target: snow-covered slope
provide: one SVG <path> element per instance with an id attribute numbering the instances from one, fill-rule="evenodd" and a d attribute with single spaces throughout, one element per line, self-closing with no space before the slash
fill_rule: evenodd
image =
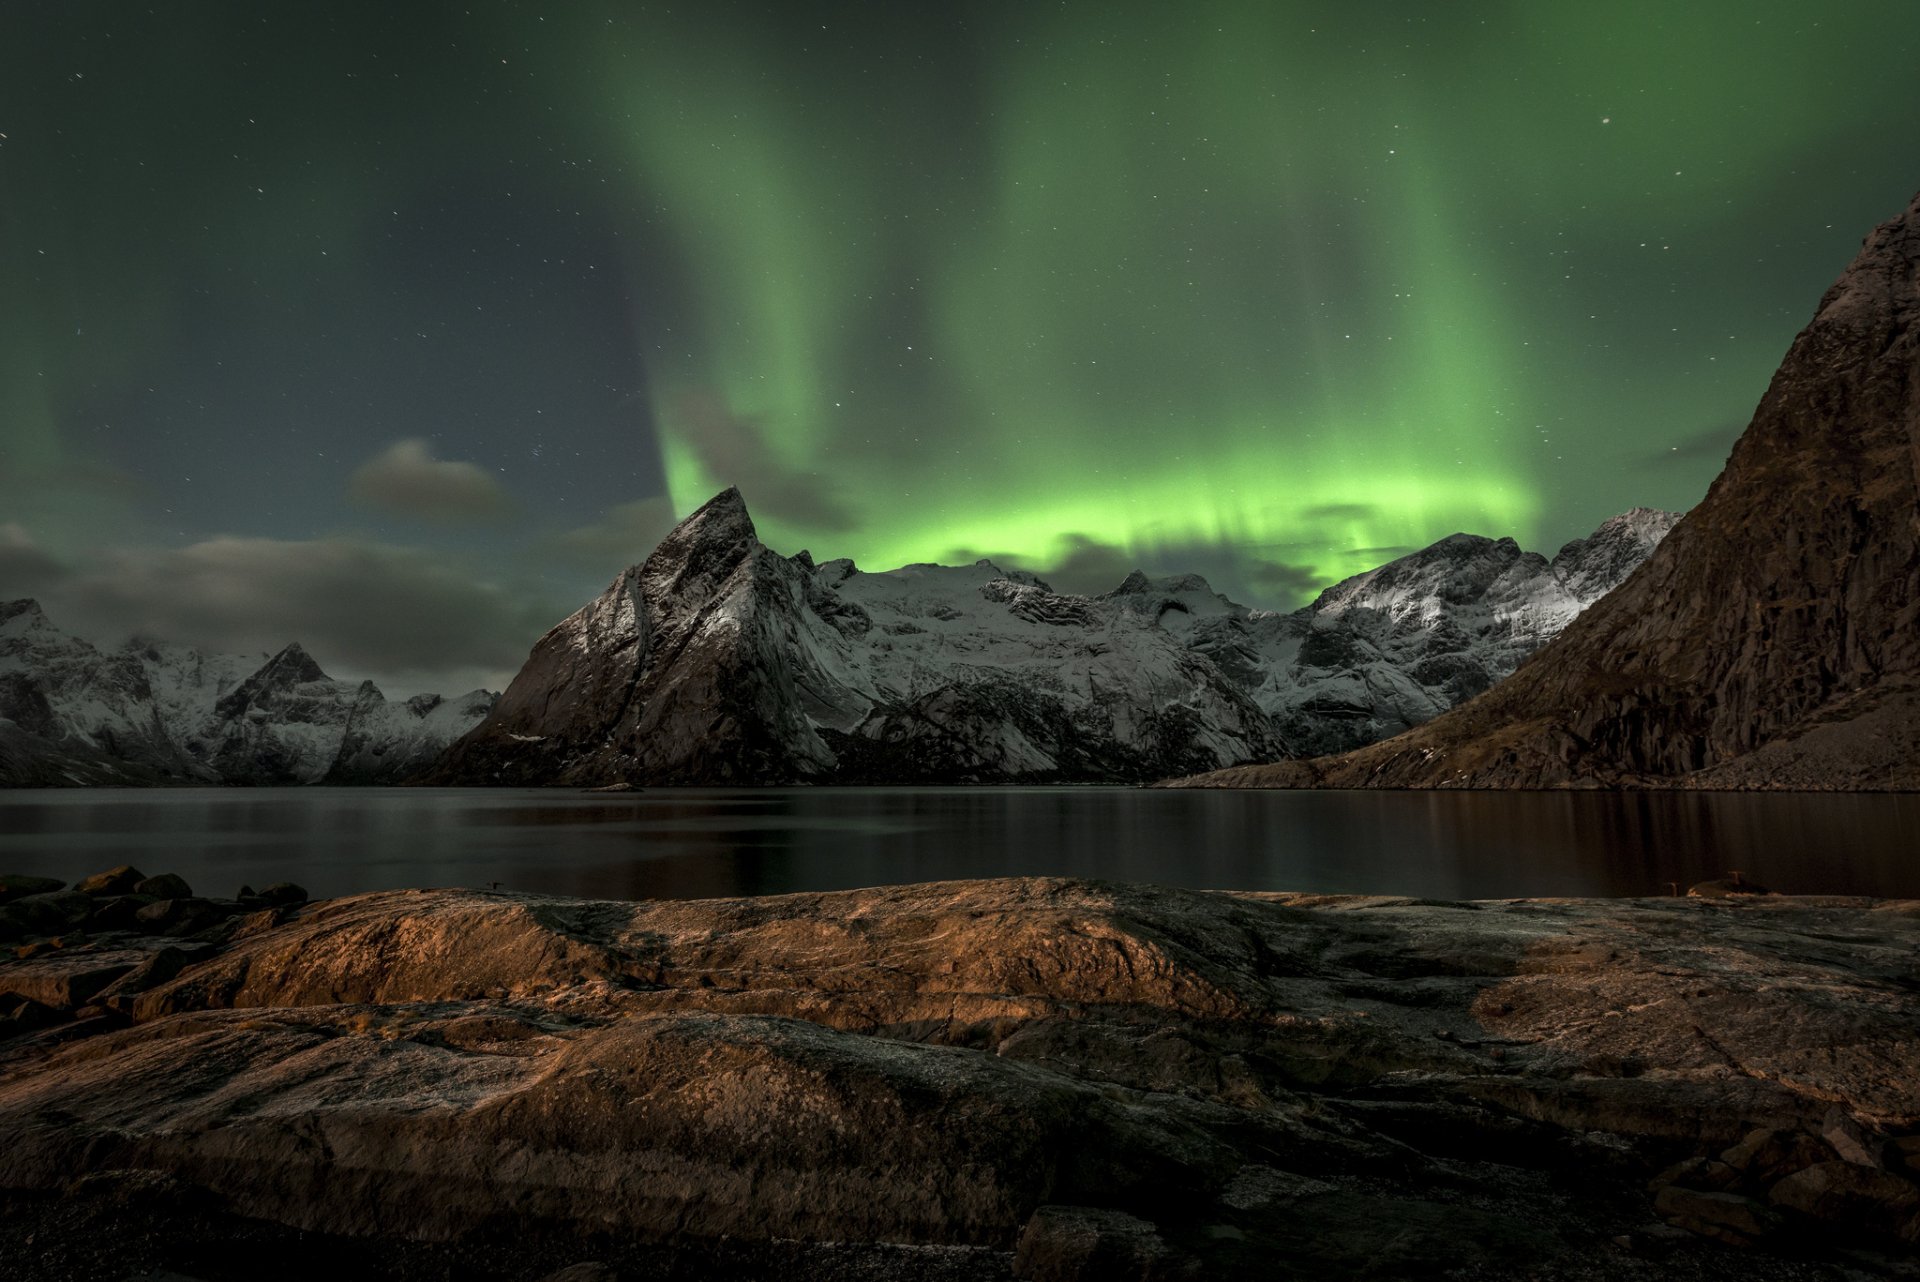
<path id="1" fill-rule="evenodd" d="M 687 518 L 646 561 L 541 640 L 491 716 L 447 753 L 432 778 L 463 783 L 1012 782 L 1137 780 L 1369 741 L 1434 715 L 1501 677 L 1644 557 L 1675 517 L 1640 510 L 1612 520 L 1550 561 L 1506 541 L 1459 535 L 1329 589 L 1310 607 L 1288 614 L 1247 610 L 1190 575 L 1155 580 L 1138 573 L 1099 598 L 1056 593 L 1035 576 L 982 561 L 970 566 L 915 565 L 873 574 L 849 562 L 780 557 L 759 543 L 741 495 L 730 489 Z"/>
<path id="2" fill-rule="evenodd" d="M 296 643 L 263 662 L 137 638 L 117 650 L 105 651 L 56 627 L 33 600 L 0 603 L 0 785 L 57 785 L 71 783 L 186 783 L 275 784 L 395 782 L 417 772 L 486 715 L 494 696 L 481 690 L 449 702 L 431 694 L 391 705 L 372 684 L 332 681 Z"/>
<path id="3" fill-rule="evenodd" d="M 1275 621 L 1256 619 L 1250 622 L 1266 677 L 1256 697 L 1273 715 L 1292 756 L 1314 756 L 1375 742 L 1430 719 L 1501 680 L 1643 562 L 1680 516 L 1641 507 L 1610 519 L 1587 538 L 1567 543 L 1552 560 L 1520 549 L 1514 541 L 1459 534 L 1329 588 L 1305 609 Z"/>

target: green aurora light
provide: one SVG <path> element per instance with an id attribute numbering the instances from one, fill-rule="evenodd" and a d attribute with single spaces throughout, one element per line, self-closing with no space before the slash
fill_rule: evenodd
<path id="1" fill-rule="evenodd" d="M 1288 6 L 1220 3 L 1164 9 L 1018 8 L 979 22 L 964 86 L 918 59 L 858 63 L 866 47 L 772 48 L 739 26 L 637 31 L 601 43 L 590 85 L 610 87 L 632 173 L 664 210 L 693 277 L 699 340 L 654 367 L 672 500 L 682 512 L 731 479 L 704 463 L 684 397 L 717 397 L 787 469 L 824 474 L 859 513 L 847 532 L 762 512 L 765 536 L 891 564 L 983 549 L 1044 567 L 1087 537 L 1150 559 L 1159 550 L 1225 542 L 1309 565 L 1321 581 L 1356 569 L 1355 560 L 1466 528 L 1551 544 L 1638 500 L 1687 506 L 1708 470 L 1595 490 L 1592 471 L 1744 416 L 1792 329 L 1789 317 L 1746 315 L 1743 283 L 1691 287 L 1727 208 L 1768 199 L 1832 128 L 1831 60 L 1885 57 L 1869 6 L 1756 21 L 1650 5 L 1600 14 L 1557 5 Z M 1897 115 L 1898 72 L 1859 73 L 1851 91 Z M 1663 349 L 1664 378 L 1640 379 L 1641 346 Z"/>

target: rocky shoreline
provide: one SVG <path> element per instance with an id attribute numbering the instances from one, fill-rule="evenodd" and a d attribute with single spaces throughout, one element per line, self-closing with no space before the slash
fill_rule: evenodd
<path id="1" fill-rule="evenodd" d="M 385 892 L 310 904 L 292 888 L 216 902 L 120 870 L 71 890 L 0 881 L 0 1250 L 24 1279 L 174 1277 L 330 1276 L 1160 1279 L 1243 1277 L 1829 1278 L 1910 1275 L 1920 1220 L 1920 902 L 1773 896 L 1480 902 L 1207 892 L 1059 879 L 1009 879 L 715 901 L 596 902 L 463 890 Z"/>

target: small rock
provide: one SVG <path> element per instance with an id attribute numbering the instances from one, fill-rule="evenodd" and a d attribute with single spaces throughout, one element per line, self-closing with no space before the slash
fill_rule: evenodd
<path id="1" fill-rule="evenodd" d="M 598 1261 L 584 1261 L 566 1267 L 544 1277 L 540 1282 L 618 1282 L 620 1276 L 614 1268 Z"/>
<path id="2" fill-rule="evenodd" d="M 308 892 L 296 884 L 288 882 L 278 882 L 263 887 L 258 893 L 257 898 L 271 905 L 296 905 L 308 902 Z"/>
<path id="3" fill-rule="evenodd" d="M 137 884 L 146 878 L 141 872 L 129 865 L 122 865 L 108 871 L 94 874 L 80 881 L 74 888 L 79 893 L 94 896 L 121 895 L 133 892 Z"/>
<path id="4" fill-rule="evenodd" d="M 1822 1121 L 1820 1137 L 1841 1160 L 1863 1166 L 1878 1168 L 1883 1166 L 1879 1154 L 1880 1142 L 1841 1108 L 1836 1106 L 1829 1109 Z"/>
<path id="5" fill-rule="evenodd" d="M 92 915 L 88 920 L 88 925 L 95 930 L 130 930 L 136 928 L 138 911 L 154 902 L 154 898 L 145 894 L 127 894 L 101 897 L 95 900 L 95 907 Z"/>
<path id="6" fill-rule="evenodd" d="M 1013 1275 L 1024 1282 L 1104 1282 L 1108 1279 L 1146 1279 L 1172 1275 L 1175 1258 L 1152 1223 L 1116 1210 L 1070 1206 L 1042 1206 L 1030 1217 L 1017 1242 Z"/>
<path id="7" fill-rule="evenodd" d="M 103 952 L 54 950 L 33 957 L 0 964 L 0 991 L 27 997 L 58 1009 L 72 1009 L 86 1004 L 113 982 L 133 969 L 143 958 L 140 954 L 125 950 Z"/>
<path id="8" fill-rule="evenodd" d="M 7 905 L 7 910 L 32 934 L 53 935 L 84 923 L 95 909 L 94 897 L 76 890 L 63 890 L 21 897 Z"/>
<path id="9" fill-rule="evenodd" d="M 1753 1199 L 1728 1192 L 1706 1191 L 1667 1184 L 1655 1196 L 1655 1208 L 1672 1223 L 1699 1234 L 1744 1245 L 1767 1235 L 1775 1227 L 1776 1217 L 1768 1208 Z"/>
<path id="10" fill-rule="evenodd" d="M 236 892 L 235 896 L 236 900 L 245 901 L 257 898 L 257 893 L 249 884 L 242 884 Z"/>
<path id="11" fill-rule="evenodd" d="M 1726 878 L 1705 881 L 1692 885 L 1687 892 L 1688 897 L 1722 898 L 1727 897 L 1773 894 L 1770 889 L 1762 885 L 1745 880 L 1741 874 L 1735 873 Z"/>
<path id="12" fill-rule="evenodd" d="M 144 962 L 114 981 L 98 993 L 95 1000 L 105 1008 L 123 1013 L 130 1013 L 133 996 L 176 978 L 192 959 L 186 950 L 168 945 L 158 950 Z"/>
<path id="13" fill-rule="evenodd" d="M 55 1008 L 17 994 L 0 994 L 0 1039 L 40 1030 L 61 1021 L 62 1014 Z"/>
<path id="14" fill-rule="evenodd" d="M 1739 1172 L 1746 1183 L 1766 1187 L 1789 1173 L 1831 1159 L 1836 1155 L 1825 1143 L 1803 1132 L 1773 1128 L 1759 1128 L 1749 1132 L 1739 1143 L 1721 1153 L 1720 1160 Z"/>
<path id="15" fill-rule="evenodd" d="M 131 893 L 151 896 L 155 899 L 184 899 L 192 897 L 191 888 L 184 878 L 172 873 L 166 873 L 143 879 L 134 885 Z"/>
<path id="16" fill-rule="evenodd" d="M 1845 1161 L 1823 1162 L 1786 1176 L 1769 1190 L 1769 1200 L 1778 1206 L 1821 1221 L 1866 1225 L 1881 1232 L 1898 1233 L 1920 1208 L 1920 1188 L 1897 1175 Z"/>
<path id="17" fill-rule="evenodd" d="M 50 893 L 64 889 L 66 884 L 59 879 L 22 874 L 0 874 L 0 903 L 5 903 L 25 896 Z"/>
<path id="18" fill-rule="evenodd" d="M 1686 1159 L 1663 1171 L 1649 1182 L 1649 1187 L 1658 1191 L 1674 1185 L 1690 1190 L 1725 1191 L 1739 1183 L 1739 1172 L 1727 1162 L 1699 1157 Z"/>
<path id="19" fill-rule="evenodd" d="M 239 908 L 236 904 L 231 910 L 213 901 L 195 898 L 160 900 L 137 911 L 136 922 L 144 930 L 175 936 L 194 934 L 224 920 Z"/>

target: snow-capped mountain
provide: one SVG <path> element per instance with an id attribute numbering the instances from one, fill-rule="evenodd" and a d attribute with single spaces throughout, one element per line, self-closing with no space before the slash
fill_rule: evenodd
<path id="1" fill-rule="evenodd" d="M 1579 613 L 1625 579 L 1653 551 L 1680 515 L 1642 507 L 1609 519 L 1587 538 L 1568 543 L 1552 559 L 1520 549 L 1514 541 L 1459 534 L 1326 589 L 1310 606 L 1287 616 L 1255 616 L 1234 631 L 1252 635 L 1266 676 L 1255 698 L 1272 714 L 1292 756 L 1311 756 L 1358 747 L 1402 732 L 1489 688 L 1567 626 Z"/>
<path id="2" fill-rule="evenodd" d="M 694 513 L 602 595 L 544 636 L 491 715 L 449 751 L 428 778 L 454 784 L 1140 781 L 1194 769 L 1326 750 L 1326 744 L 1367 742 L 1433 716 L 1496 681 L 1639 563 L 1677 517 L 1640 509 L 1620 516 L 1550 560 L 1502 540 L 1460 535 L 1330 588 L 1312 605 L 1290 614 L 1247 610 L 1192 575 L 1153 579 L 1137 572 L 1103 597 L 1058 594 L 1036 576 L 983 561 L 970 566 L 919 565 L 866 574 L 849 561 L 780 556 L 759 543 L 742 497 L 730 489 Z"/>
<path id="3" fill-rule="evenodd" d="M 480 690 L 449 702 L 431 694 L 391 704 L 373 684 L 333 681 L 297 643 L 266 659 L 216 654 L 140 638 L 107 652 L 56 627 L 32 599 L 0 603 L 0 785 L 60 785 L 74 783 L 338 784 L 392 783 L 416 773 L 487 714 L 496 696 Z"/>

